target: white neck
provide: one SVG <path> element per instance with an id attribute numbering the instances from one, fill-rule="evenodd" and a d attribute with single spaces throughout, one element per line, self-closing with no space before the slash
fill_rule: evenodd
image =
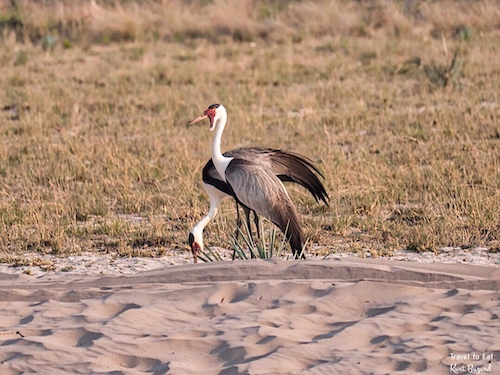
<path id="1" fill-rule="evenodd" d="M 210 196 L 210 206 L 208 214 L 199 221 L 193 228 L 192 232 L 202 232 L 206 225 L 216 216 L 218 211 L 218 207 L 220 203 L 220 199 L 214 199 Z"/>
<path id="2" fill-rule="evenodd" d="M 216 214 L 211 214 L 211 212 L 210 212 L 205 216 L 195 225 L 191 231 L 193 234 L 193 235 L 197 234 L 201 234 L 208 223 L 212 220 L 215 215 Z M 218 209 L 214 210 L 217 211 L 217 210 Z"/>
<path id="3" fill-rule="evenodd" d="M 201 246 L 202 250 L 204 249 L 203 240 L 203 231 L 206 226 L 213 218 L 217 215 L 219 206 L 221 201 L 226 195 L 214 187 L 210 185 L 205 184 L 204 186 L 209 196 L 210 200 L 210 206 L 208 214 L 204 217 L 192 228 L 191 232 L 193 235 L 196 242 Z"/>
<path id="4" fill-rule="evenodd" d="M 201 248 L 202 252 L 204 250 L 203 237 L 203 231 L 206 225 L 216 216 L 219 207 L 213 206 L 211 204 L 210 208 L 209 213 L 204 217 L 192 228 L 191 232 L 194 236 L 194 240 L 198 243 Z"/>
<path id="5" fill-rule="evenodd" d="M 224 157 L 222 154 L 220 145 L 222 136 L 227 120 L 227 113 L 223 106 L 220 106 L 219 109 L 220 114 L 219 118 L 215 119 L 216 123 L 215 128 L 215 133 L 213 138 L 212 151 L 212 159 L 215 167 L 220 175 L 224 181 L 226 180 L 225 175 L 225 171 L 228 165 L 233 158 Z"/>

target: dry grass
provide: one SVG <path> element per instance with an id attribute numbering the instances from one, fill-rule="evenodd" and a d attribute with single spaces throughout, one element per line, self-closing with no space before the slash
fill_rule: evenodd
<path id="1" fill-rule="evenodd" d="M 9 254 L 32 250 L 64 255 L 90 249 L 126 255 L 159 255 L 168 247 L 185 247 L 188 231 L 207 210 L 209 203 L 201 184 L 201 169 L 210 156 L 211 135 L 206 126 L 188 130 L 185 123 L 213 102 L 223 102 L 229 112 L 229 123 L 223 138 L 223 149 L 254 145 L 285 148 L 310 156 L 324 172 L 331 201 L 330 209 L 317 205 L 302 189 L 290 188 L 316 252 L 325 253 L 333 248 L 352 249 L 368 248 L 380 254 L 396 249 L 436 250 L 444 246 L 486 246 L 494 249 L 500 238 L 500 137 L 498 94 L 500 79 L 498 62 L 500 13 L 495 1 L 369 2 L 319 1 L 191 1 L 153 2 L 56 2 L 0 2 L 1 48 L 0 111 L 0 247 Z M 206 229 L 207 244 L 225 244 L 234 229 L 234 206 L 228 199 L 218 219 Z M 433 79 L 433 70 L 450 75 L 445 86 Z M 421 64 L 410 69 L 402 69 L 407 61 L 419 57 Z M 455 52 L 461 62 L 450 69 Z M 405 10 L 409 2 L 417 5 Z"/>

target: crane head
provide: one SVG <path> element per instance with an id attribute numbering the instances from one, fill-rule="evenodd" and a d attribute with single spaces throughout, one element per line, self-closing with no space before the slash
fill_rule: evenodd
<path id="1" fill-rule="evenodd" d="M 200 115 L 191 121 L 188 125 L 192 125 L 206 118 L 210 119 L 210 128 L 211 132 L 214 129 L 220 114 L 218 114 L 218 110 L 220 111 L 223 107 L 222 105 L 218 104 L 212 104 Z"/>
<path id="2" fill-rule="evenodd" d="M 203 242 L 195 239 L 195 235 L 191 232 L 189 235 L 188 241 L 193 255 L 194 263 L 197 263 L 198 258 L 198 254 L 202 253 L 203 247 Z"/>

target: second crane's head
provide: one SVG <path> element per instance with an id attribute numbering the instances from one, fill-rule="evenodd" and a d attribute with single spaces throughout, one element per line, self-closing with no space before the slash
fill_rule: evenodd
<path id="1" fill-rule="evenodd" d="M 194 263 L 197 263 L 198 255 L 202 254 L 204 250 L 202 231 L 202 227 L 201 229 L 196 226 L 195 226 L 189 234 L 188 242 L 191 249 L 193 255 Z"/>
<path id="2" fill-rule="evenodd" d="M 206 118 L 208 118 L 210 122 L 210 130 L 213 131 L 221 119 L 226 120 L 227 114 L 226 110 L 223 105 L 219 104 L 212 104 L 200 115 L 191 121 L 189 125 L 196 123 Z"/>

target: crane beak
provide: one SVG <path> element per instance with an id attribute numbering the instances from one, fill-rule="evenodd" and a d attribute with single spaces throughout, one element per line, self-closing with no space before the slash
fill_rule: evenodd
<path id="1" fill-rule="evenodd" d="M 188 125 L 189 126 L 190 126 L 198 122 L 203 120 L 209 117 L 204 113 L 200 115 L 191 121 Z"/>
<path id="2" fill-rule="evenodd" d="M 215 108 L 208 108 L 208 109 L 204 111 L 201 115 L 192 120 L 189 124 L 189 125 L 193 125 L 193 124 L 202 120 L 206 118 L 208 118 L 210 122 L 210 131 L 211 131 L 215 128 L 215 124 L 216 112 Z"/>

